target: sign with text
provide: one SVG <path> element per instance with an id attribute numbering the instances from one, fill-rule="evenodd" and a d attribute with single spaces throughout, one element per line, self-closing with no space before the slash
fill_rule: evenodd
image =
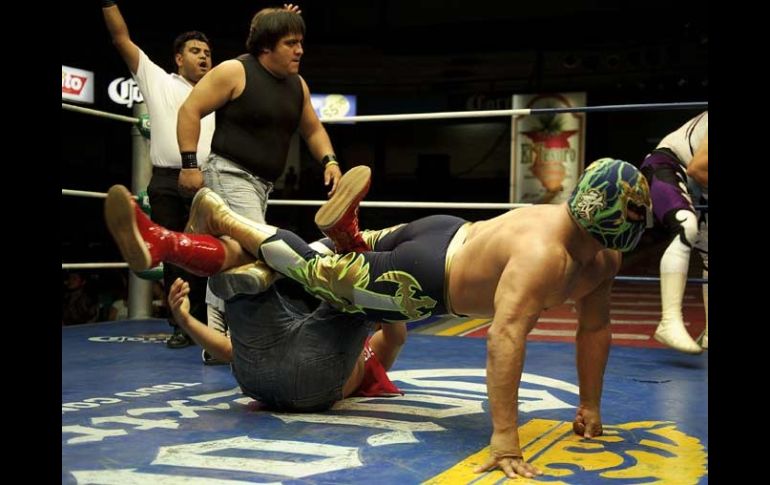
<path id="1" fill-rule="evenodd" d="M 94 73 L 90 71 L 79 69 L 73 67 L 62 65 L 62 100 L 69 100 L 83 103 L 94 104 Z"/>
<path id="2" fill-rule="evenodd" d="M 584 166 L 585 144 L 585 113 L 546 113 L 540 114 L 514 116 L 512 121 L 511 156 L 511 184 L 510 201 L 516 203 L 548 203 L 557 204 L 567 200 L 576 184 Z M 586 97 L 585 93 L 562 93 L 558 94 L 513 95 L 513 109 L 537 109 L 585 106 Z"/>
<path id="3" fill-rule="evenodd" d="M 143 103 L 143 96 L 135 80 L 130 77 L 120 77 L 113 80 L 108 87 L 108 94 L 111 100 L 115 103 L 126 106 L 128 108 L 132 108 L 134 103 Z"/>

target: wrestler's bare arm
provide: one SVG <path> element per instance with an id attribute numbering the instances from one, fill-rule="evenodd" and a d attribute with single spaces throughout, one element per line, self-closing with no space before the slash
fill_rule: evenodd
<path id="1" fill-rule="evenodd" d="M 705 137 L 697 149 L 687 168 L 687 174 L 693 178 L 697 183 L 703 187 L 708 187 L 708 137 Z"/>
<path id="2" fill-rule="evenodd" d="M 188 296 L 190 291 L 188 283 L 180 278 L 176 278 L 170 289 L 168 297 L 169 307 L 173 313 L 174 319 L 187 333 L 193 340 L 215 358 L 227 362 L 232 362 L 232 346 L 230 338 L 209 327 L 192 316 L 189 312 L 190 305 Z"/>
<path id="3" fill-rule="evenodd" d="M 231 59 L 216 66 L 199 81 L 190 93 L 178 111 L 177 130 L 177 136 L 180 152 L 196 152 L 200 134 L 200 120 L 242 93 L 245 82 L 245 71 L 241 61 Z"/>
<path id="4" fill-rule="evenodd" d="M 241 93 L 245 84 L 245 71 L 242 63 L 236 60 L 229 60 L 220 64 L 205 75 L 195 86 L 179 109 L 177 119 L 177 139 L 180 153 L 196 153 L 200 138 L 201 119 L 214 111 Z M 180 193 L 191 196 L 204 185 L 203 175 L 197 167 L 183 166 L 178 179 Z"/>
<path id="5" fill-rule="evenodd" d="M 371 337 L 369 344 L 383 367 L 387 370 L 391 368 L 406 341 L 407 335 L 406 323 L 384 323 Z"/>
<path id="6" fill-rule="evenodd" d="M 540 473 L 535 467 L 525 461 L 521 451 L 518 432 L 518 392 L 525 355 L 527 335 L 535 325 L 546 300 L 562 282 L 559 276 L 564 274 L 565 259 L 561 256 L 562 252 L 536 245 L 526 254 L 511 257 L 502 273 L 495 295 L 495 314 L 488 334 L 487 371 L 487 387 L 493 426 L 489 460 L 476 471 L 483 471 L 498 467 L 510 478 L 520 475 L 530 477 Z"/>
<path id="7" fill-rule="evenodd" d="M 140 57 L 140 49 L 131 39 L 127 25 L 117 5 L 112 5 L 102 9 L 105 23 L 110 33 L 113 42 L 122 57 L 132 73 L 136 74 Z"/>
<path id="8" fill-rule="evenodd" d="M 607 278 L 593 291 L 575 302 L 578 315 L 578 328 L 576 337 L 577 365 L 580 393 L 580 403 L 572 429 L 579 435 L 589 438 L 601 435 L 603 431 L 602 427 L 600 409 L 604 375 L 611 343 L 610 314 L 610 295 L 614 273 Z"/>

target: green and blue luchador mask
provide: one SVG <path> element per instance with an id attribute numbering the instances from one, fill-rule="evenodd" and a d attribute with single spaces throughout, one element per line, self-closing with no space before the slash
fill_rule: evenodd
<path id="1" fill-rule="evenodd" d="M 610 158 L 602 158 L 589 165 L 579 180 L 568 201 L 568 207 L 572 217 L 596 239 L 606 247 L 624 252 L 630 251 L 636 247 L 645 229 L 653 225 L 652 204 L 647 181 L 639 170 L 627 162 Z"/>

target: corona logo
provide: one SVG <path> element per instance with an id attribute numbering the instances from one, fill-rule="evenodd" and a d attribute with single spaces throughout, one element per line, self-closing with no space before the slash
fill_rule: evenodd
<path id="1" fill-rule="evenodd" d="M 107 343 L 128 343 L 132 342 L 147 343 L 165 343 L 169 336 L 168 334 L 145 334 L 147 335 L 125 336 L 97 336 L 89 337 L 88 340 L 92 342 Z"/>
<path id="2" fill-rule="evenodd" d="M 112 81 L 108 87 L 108 94 L 111 100 L 118 104 L 124 105 L 128 108 L 132 107 L 134 103 L 139 103 L 143 102 L 143 97 L 135 81 L 131 78 L 124 78 L 120 77 Z"/>

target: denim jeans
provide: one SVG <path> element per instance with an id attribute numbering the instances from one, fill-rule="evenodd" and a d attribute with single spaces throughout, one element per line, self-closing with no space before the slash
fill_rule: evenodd
<path id="1" fill-rule="evenodd" d="M 371 326 L 362 316 L 341 313 L 322 303 L 312 314 L 302 301 L 288 296 L 285 292 L 287 286 L 296 284 L 283 279 L 262 294 L 237 296 L 227 301 L 225 316 L 230 329 L 233 349 L 233 373 L 244 394 L 260 401 L 268 407 L 279 410 L 313 412 L 325 410 L 342 397 L 342 389 L 362 351 L 364 341 Z"/>
<path id="2" fill-rule="evenodd" d="M 273 189 L 273 183 L 269 182 L 258 177 L 231 161 L 212 152 L 202 169 L 205 185 L 211 189 L 221 197 L 233 211 L 256 222 L 265 223 L 268 196 Z M 207 285 L 206 294 L 206 302 L 220 311 L 224 311 L 224 302 L 213 294 Z M 211 277 L 226 279 L 240 277 L 238 275 L 221 274 Z"/>

